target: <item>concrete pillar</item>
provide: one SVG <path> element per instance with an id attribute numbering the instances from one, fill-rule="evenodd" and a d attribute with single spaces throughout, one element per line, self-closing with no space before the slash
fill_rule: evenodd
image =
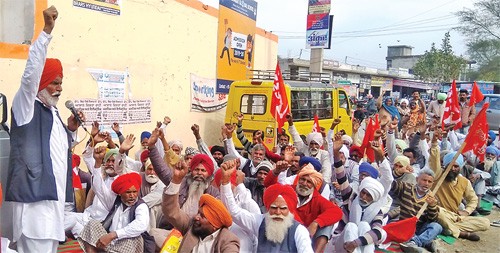
<path id="1" fill-rule="evenodd" d="M 324 49 L 320 48 L 313 48 L 312 50 L 311 48 L 310 59 L 310 66 L 309 71 L 312 73 L 321 73 L 323 70 L 323 59 Z"/>

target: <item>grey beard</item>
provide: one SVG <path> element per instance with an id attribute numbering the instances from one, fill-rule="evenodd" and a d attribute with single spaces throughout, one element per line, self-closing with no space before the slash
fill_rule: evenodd
<path id="1" fill-rule="evenodd" d="M 313 193 L 314 188 L 306 189 L 302 187 L 299 184 L 298 186 L 297 184 L 296 189 L 297 194 L 303 197 L 307 197 Z"/>
<path id="2" fill-rule="evenodd" d="M 310 148 L 309 151 L 310 155 L 313 156 L 317 155 L 319 153 L 319 149 L 314 149 Z"/>
<path id="3" fill-rule="evenodd" d="M 497 158 L 491 159 L 486 158 L 484 162 L 484 168 L 485 172 L 489 172 L 496 162 Z"/>
<path id="4" fill-rule="evenodd" d="M 57 104 L 59 99 L 59 97 L 54 97 L 54 95 L 60 95 L 60 92 L 54 92 L 53 94 L 49 94 L 48 90 L 46 89 L 44 89 L 40 91 L 39 90 L 38 95 L 39 99 L 44 103 L 49 106 L 53 106 L 54 108 Z"/>

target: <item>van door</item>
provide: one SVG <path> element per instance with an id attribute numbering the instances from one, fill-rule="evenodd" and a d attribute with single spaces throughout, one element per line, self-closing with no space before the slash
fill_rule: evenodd
<path id="1" fill-rule="evenodd" d="M 334 102 L 335 103 L 336 115 L 341 121 L 341 122 L 336 128 L 336 132 L 343 130 L 345 131 L 347 135 L 351 136 L 352 134 L 352 124 L 351 113 L 350 115 L 351 110 L 349 100 L 349 98 L 347 94 L 344 90 L 340 89 L 336 89 L 336 94 L 337 94 L 336 98 Z"/>
<path id="2" fill-rule="evenodd" d="M 236 117 L 241 113 L 245 114 L 242 124 L 245 137 L 250 141 L 252 140 L 252 133 L 256 130 L 260 130 L 264 132 L 263 142 L 269 147 L 273 147 L 275 134 L 275 121 L 270 112 L 270 106 L 272 94 L 272 88 L 264 86 L 247 86 L 245 87 L 233 87 L 239 91 L 229 94 L 234 96 L 229 98 L 236 100 L 233 104 L 237 104 L 240 106 L 235 106 L 231 108 L 231 112 L 227 111 L 225 115 L 231 114 L 231 118 L 229 123 L 236 123 L 237 121 Z M 235 141 L 236 147 L 242 147 L 240 141 Z"/>

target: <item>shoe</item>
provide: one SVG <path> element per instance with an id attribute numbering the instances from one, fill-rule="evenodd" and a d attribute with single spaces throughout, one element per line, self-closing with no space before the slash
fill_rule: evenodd
<path id="1" fill-rule="evenodd" d="M 424 252 L 423 249 L 423 248 L 417 246 L 415 242 L 411 241 L 404 243 L 400 243 L 400 248 L 401 248 L 403 252 L 408 253 L 420 253 Z"/>
<path id="2" fill-rule="evenodd" d="M 453 234 L 451 230 L 447 229 L 443 229 L 442 234 L 446 236 L 452 236 Z"/>
<path id="3" fill-rule="evenodd" d="M 476 210 L 475 210 L 469 215 L 472 216 L 479 216 L 479 212 Z"/>
<path id="4" fill-rule="evenodd" d="M 432 242 L 424 247 L 426 250 L 432 253 L 438 252 L 437 251 L 437 243 L 434 241 L 432 241 Z"/>
<path id="5" fill-rule="evenodd" d="M 480 207 L 475 210 L 481 215 L 486 216 L 492 213 L 490 212 L 492 211 L 484 209 L 481 207 Z"/>
<path id="6" fill-rule="evenodd" d="M 480 238 L 476 233 L 470 232 L 460 232 L 459 238 L 468 239 L 466 240 L 475 241 L 479 241 L 480 239 Z"/>

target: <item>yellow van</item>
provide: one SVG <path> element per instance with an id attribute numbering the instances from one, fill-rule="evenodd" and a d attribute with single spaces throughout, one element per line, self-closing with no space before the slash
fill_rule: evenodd
<path id="1" fill-rule="evenodd" d="M 285 87 L 295 126 L 301 135 L 306 135 L 310 133 L 313 127 L 315 114 L 318 115 L 320 126 L 328 130 L 335 118 L 340 118 L 341 122 L 335 130 L 338 131 L 343 130 L 350 136 L 352 132 L 351 105 L 348 96 L 345 90 L 341 88 L 335 87 L 328 80 L 321 77 L 307 76 L 294 77 L 284 73 Z M 271 149 L 275 144 L 277 125 L 270 109 L 274 82 L 274 71 L 259 72 L 253 74 L 254 78 L 247 80 L 235 81 L 231 84 L 228 99 L 226 111 L 225 123 L 237 123 L 237 116 L 241 113 L 245 114 L 242 124 L 243 131 L 246 138 L 251 142 L 253 131 L 258 130 L 264 131 L 264 142 L 267 147 Z M 235 145 L 239 148 L 242 148 L 240 141 L 235 141 Z M 284 128 L 288 134 L 288 123 L 285 123 Z M 232 136 L 235 140 L 237 136 Z"/>

